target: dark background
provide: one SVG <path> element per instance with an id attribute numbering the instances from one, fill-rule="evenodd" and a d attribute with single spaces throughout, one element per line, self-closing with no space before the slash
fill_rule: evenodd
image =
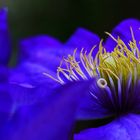
<path id="1" fill-rule="evenodd" d="M 131 1 L 117 0 L 65 0 L 0 0 L 1 4 L 8 5 L 9 11 L 9 18 L 10 28 L 14 44 L 16 44 L 19 39 L 33 35 L 40 34 L 48 34 L 53 36 L 61 40 L 61 41 L 65 41 L 72 34 L 76 28 L 80 27 L 84 27 L 101 36 L 101 37 L 105 37 L 104 31 L 111 31 L 114 26 L 124 19 L 133 17 L 140 19 L 140 6 L 139 2 L 134 0 Z"/>

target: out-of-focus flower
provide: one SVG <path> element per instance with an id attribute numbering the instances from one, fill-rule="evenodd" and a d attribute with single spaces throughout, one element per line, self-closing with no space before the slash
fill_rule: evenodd
<path id="1" fill-rule="evenodd" d="M 54 45 L 45 47 L 44 39 L 39 37 L 25 40 L 21 43 L 20 47 L 22 55 L 20 55 L 21 61 L 28 61 L 27 73 L 29 73 L 29 77 L 31 78 L 35 72 L 30 70 L 36 66 L 41 66 L 45 69 L 39 69 L 39 73 L 41 72 L 42 76 L 46 76 L 47 82 L 52 84 L 46 85 L 50 96 L 43 101 L 36 103 L 28 109 L 29 106 L 23 108 L 27 115 L 30 111 L 32 112 L 30 121 L 15 134 L 14 139 L 33 140 L 54 140 L 58 139 L 65 140 L 72 140 L 70 139 L 79 140 L 117 140 L 115 139 L 124 140 L 129 139 L 136 140 L 140 140 L 140 118 L 139 111 L 140 107 L 139 102 L 140 98 L 139 91 L 140 83 L 139 78 L 140 56 L 139 47 L 140 34 L 139 30 L 140 22 L 134 19 L 130 19 L 122 22 L 115 28 L 111 34 L 107 33 L 109 36 L 105 42 L 101 41 L 97 36 L 83 29 L 80 29 L 64 44 L 55 45 L 56 41 L 54 40 Z M 85 121 L 88 120 L 103 119 L 109 117 L 113 117 L 112 121 L 96 128 L 88 128 L 78 133 L 74 133 L 74 128 L 76 120 L 81 120 Z M 21 64 L 25 66 L 25 62 Z M 54 87 L 49 87 L 54 85 Z"/>
<path id="2" fill-rule="evenodd" d="M 8 79 L 8 75 L 9 71 L 7 67 L 7 63 L 8 64 L 11 52 L 10 43 L 9 31 L 7 23 L 7 9 L 1 9 L 0 12 L 0 139 L 3 139 L 2 136 L 4 132 L 4 128 L 6 123 L 9 118 L 10 113 L 12 108 L 12 99 L 7 89 L 8 89 L 7 83 Z"/>

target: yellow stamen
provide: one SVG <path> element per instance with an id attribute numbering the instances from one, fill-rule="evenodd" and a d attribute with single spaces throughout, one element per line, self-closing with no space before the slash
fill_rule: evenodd
<path id="1" fill-rule="evenodd" d="M 57 79 L 47 74 L 44 75 L 46 75 L 52 79 L 62 84 L 66 81 L 62 79 L 60 74 L 61 74 L 68 80 L 73 81 L 82 79 L 86 79 L 94 77 L 102 78 L 106 79 L 107 82 L 110 76 L 114 80 L 115 80 L 119 81 L 121 76 L 123 76 L 123 79 L 127 79 L 129 73 L 130 75 L 131 73 L 133 81 L 135 74 L 140 75 L 139 69 L 140 67 L 140 52 L 137 46 L 137 45 L 132 28 L 131 26 L 130 29 L 131 35 L 132 37 L 132 41 L 128 42 L 128 44 L 124 44 L 123 40 L 118 37 L 117 39 L 113 37 L 110 33 L 106 32 L 117 44 L 113 51 L 111 52 L 107 52 L 105 48 L 104 48 L 102 44 L 103 40 L 101 40 L 99 46 L 99 50 L 95 56 L 92 55 L 93 52 L 96 46 L 93 46 L 89 53 L 83 48 L 79 52 L 77 48 L 74 50 L 73 55 L 68 55 L 68 57 L 63 59 L 60 64 L 60 65 L 57 70 Z M 77 54 L 81 54 L 79 55 L 77 57 Z M 76 58 L 77 59 L 79 60 L 77 62 Z M 129 46 L 130 48 L 127 47 Z M 62 65 L 63 62 L 63 67 Z M 135 72 L 134 70 L 135 67 Z"/>

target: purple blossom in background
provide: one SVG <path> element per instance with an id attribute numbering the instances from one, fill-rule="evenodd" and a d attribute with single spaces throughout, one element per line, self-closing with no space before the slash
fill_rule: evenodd
<path id="1" fill-rule="evenodd" d="M 2 9 L 1 11 L 0 9 L 0 94 L 0 127 L 0 138 L 2 133 L 3 135 L 3 129 L 4 131 L 5 124 L 7 121 L 10 114 L 10 111 L 12 107 L 12 99 L 7 89 L 7 83 L 8 79 L 9 71 L 7 67 L 8 62 L 10 57 L 11 50 L 10 46 L 10 42 L 9 31 L 7 23 L 7 11 L 6 9 Z"/>
<path id="2" fill-rule="evenodd" d="M 1 51 L 0 64 L 1 62 L 0 74 L 2 78 L 0 86 L 1 120 L 4 120 L 0 128 L 1 130 L 1 139 L 6 140 L 88 140 L 140 140 L 140 96 L 139 92 L 140 84 L 139 76 L 140 58 L 139 46 L 140 34 L 139 28 L 140 24 L 139 20 L 131 19 L 125 20 L 116 27 L 114 29 L 107 39 L 106 41 L 102 42 L 98 36 L 80 27 L 65 44 L 49 36 L 42 35 L 22 40 L 19 44 L 18 60 L 17 65 L 13 68 L 7 68 L 8 59 L 10 52 L 7 22 L 5 19 L 6 17 L 6 10 L 0 10 L 0 34 L 2 41 L 0 39 L 0 47 Z M 114 118 L 109 123 L 97 127 L 87 128 L 77 133 L 74 132 L 76 122 L 80 120 L 84 121 L 89 120 L 104 119 L 110 117 Z"/>

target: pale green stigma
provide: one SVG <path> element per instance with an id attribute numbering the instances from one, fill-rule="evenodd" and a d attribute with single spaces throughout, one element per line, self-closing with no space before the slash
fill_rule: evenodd
<path id="1" fill-rule="evenodd" d="M 103 78 L 101 78 L 97 80 L 97 85 L 101 88 L 105 88 L 107 85 L 107 81 Z"/>

